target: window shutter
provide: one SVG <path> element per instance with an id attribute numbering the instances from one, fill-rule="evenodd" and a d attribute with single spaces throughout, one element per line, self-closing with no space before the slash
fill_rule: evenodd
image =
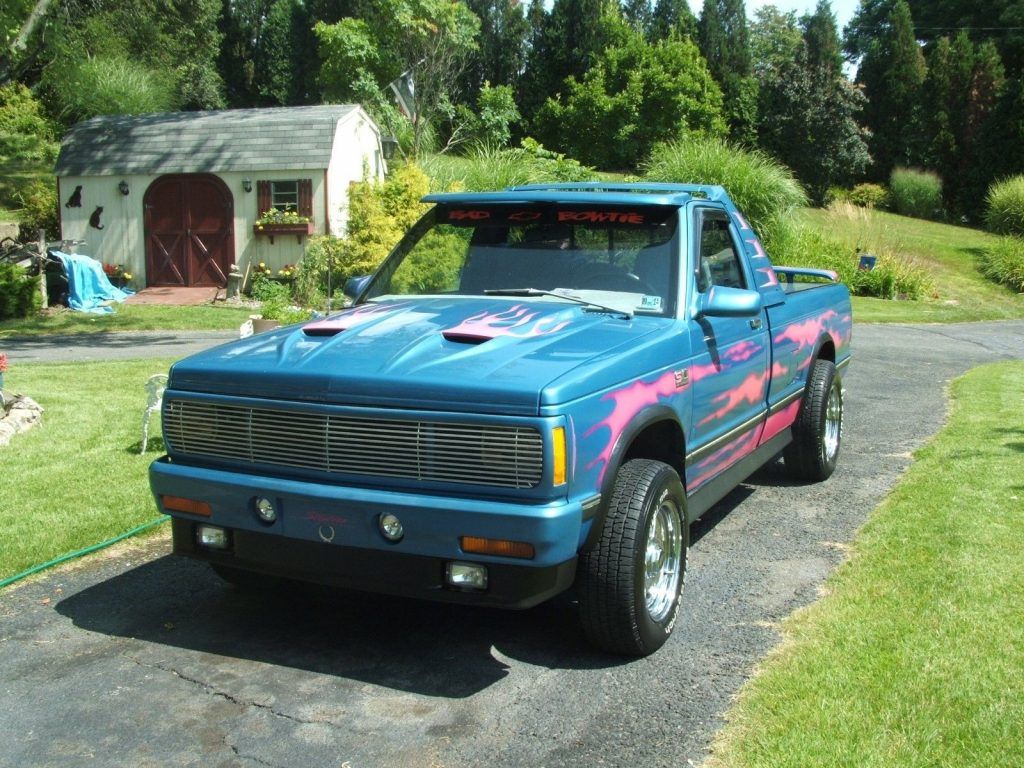
<path id="1" fill-rule="evenodd" d="M 313 218 L 313 204 L 312 183 L 311 179 L 302 179 L 298 181 L 298 213 L 302 216 Z"/>
<path id="2" fill-rule="evenodd" d="M 260 216 L 272 207 L 271 182 L 265 180 L 257 181 L 257 216 Z"/>

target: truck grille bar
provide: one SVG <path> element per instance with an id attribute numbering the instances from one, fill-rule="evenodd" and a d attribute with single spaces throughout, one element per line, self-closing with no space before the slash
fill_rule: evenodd
<path id="1" fill-rule="evenodd" d="M 165 404 L 163 428 L 167 446 L 180 455 L 225 459 L 259 466 L 297 468 L 335 474 L 387 477 L 510 488 L 531 488 L 540 483 L 543 471 L 543 443 L 538 429 L 520 426 L 374 418 L 178 400 L 171 400 Z"/>

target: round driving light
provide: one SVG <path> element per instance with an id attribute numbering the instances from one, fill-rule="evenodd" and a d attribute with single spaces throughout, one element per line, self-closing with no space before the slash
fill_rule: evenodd
<path id="1" fill-rule="evenodd" d="M 404 530 L 401 521 L 393 514 L 388 513 L 380 516 L 379 521 L 379 527 L 382 534 L 388 541 L 397 542 L 404 536 Z"/>
<path id="2" fill-rule="evenodd" d="M 261 522 L 271 524 L 275 522 L 277 518 L 277 513 L 271 501 L 265 497 L 261 497 L 256 500 L 255 505 L 256 513 Z"/>

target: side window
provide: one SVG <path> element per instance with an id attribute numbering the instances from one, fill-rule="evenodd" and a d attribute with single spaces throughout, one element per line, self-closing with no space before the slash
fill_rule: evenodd
<path id="1" fill-rule="evenodd" d="M 699 250 L 699 260 L 697 270 L 697 287 L 700 292 L 706 292 L 712 285 L 736 288 L 747 288 L 740 260 L 730 233 L 728 219 L 721 215 L 705 212 L 701 217 L 701 224 Z"/>
<path id="2" fill-rule="evenodd" d="M 259 216 L 272 209 L 283 211 L 291 211 L 312 218 L 313 210 L 312 179 L 300 179 L 296 180 L 257 180 L 257 215 Z"/>

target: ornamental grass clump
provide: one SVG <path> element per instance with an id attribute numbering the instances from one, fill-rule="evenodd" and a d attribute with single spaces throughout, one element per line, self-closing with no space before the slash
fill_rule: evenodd
<path id="1" fill-rule="evenodd" d="M 941 178 L 935 172 L 906 168 L 895 168 L 891 174 L 889 187 L 891 208 L 898 214 L 921 219 L 940 220 L 944 219 Z"/>
<path id="2" fill-rule="evenodd" d="M 658 182 L 722 185 L 754 229 L 763 238 L 769 236 L 773 227 L 796 208 L 808 204 L 805 191 L 788 168 L 761 151 L 740 149 L 718 139 L 691 138 L 684 140 L 656 145 L 643 170 L 645 180 Z"/>
<path id="3" fill-rule="evenodd" d="M 983 250 L 978 257 L 979 270 L 988 278 L 994 281 L 1005 285 L 1018 292 L 1024 292 L 1024 238 L 1009 235 L 1002 238 L 994 245 Z"/>
<path id="4" fill-rule="evenodd" d="M 932 283 L 925 269 L 911 257 L 890 251 L 881 251 L 875 254 L 876 260 L 874 268 L 870 270 L 859 269 L 861 254 L 839 240 L 803 223 L 784 221 L 773 227 L 764 244 L 774 264 L 831 270 L 837 274 L 840 281 L 846 284 L 853 295 L 892 299 L 917 300 L 932 292 Z"/>
<path id="5" fill-rule="evenodd" d="M 986 200 L 986 221 L 988 228 L 997 233 L 1006 234 L 1024 235 L 1024 175 L 1019 175 L 993 184 L 989 189 Z"/>

